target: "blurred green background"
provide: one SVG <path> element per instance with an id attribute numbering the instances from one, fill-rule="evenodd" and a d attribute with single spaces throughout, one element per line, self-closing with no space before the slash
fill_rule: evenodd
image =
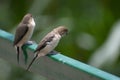
<path id="1" fill-rule="evenodd" d="M 118 0 L 90 0 L 92 1 L 86 0 L 36 0 L 0 0 L 0 28 L 14 34 L 15 32 L 16 27 L 26 13 L 31 13 L 35 19 L 36 25 L 34 33 L 32 39 L 38 43 L 42 38 L 45 34 L 52 30 L 53 28 L 61 25 L 65 25 L 69 30 L 69 34 L 63 38 L 62 39 L 60 43 L 55 50 L 59 51 L 60 52 L 65 55 L 81 61 L 83 62 L 99 68 L 105 71 L 109 72 L 118 76 L 120 76 L 120 25 L 120 20 L 119 22 L 120 14 L 120 4 L 119 6 L 120 1 Z"/>

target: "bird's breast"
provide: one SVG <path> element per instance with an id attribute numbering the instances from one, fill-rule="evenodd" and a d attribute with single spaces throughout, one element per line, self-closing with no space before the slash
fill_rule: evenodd
<path id="1" fill-rule="evenodd" d="M 33 18 L 32 17 L 31 23 L 30 23 L 32 27 L 35 27 L 35 22 Z"/>
<path id="2" fill-rule="evenodd" d="M 39 55 L 43 56 L 47 54 L 53 50 L 54 50 L 54 49 L 58 44 L 61 37 L 60 35 L 55 35 L 55 36 L 52 41 L 48 42 L 47 43 L 46 47 L 39 52 Z"/>

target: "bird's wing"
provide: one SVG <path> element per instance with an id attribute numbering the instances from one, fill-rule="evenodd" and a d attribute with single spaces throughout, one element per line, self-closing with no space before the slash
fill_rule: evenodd
<path id="1" fill-rule="evenodd" d="M 34 52 L 36 52 L 41 50 L 49 43 L 47 42 L 51 42 L 53 40 L 54 36 L 53 34 L 48 34 L 50 35 L 45 36 L 40 43 Z"/>
<path id="2" fill-rule="evenodd" d="M 14 45 L 16 45 L 23 37 L 27 32 L 28 31 L 28 27 L 27 24 L 23 24 L 19 26 L 18 27 L 16 30 L 16 32 L 14 40 Z"/>

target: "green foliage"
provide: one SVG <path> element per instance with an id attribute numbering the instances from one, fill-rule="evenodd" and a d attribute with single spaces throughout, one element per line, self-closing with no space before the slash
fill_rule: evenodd
<path id="1" fill-rule="evenodd" d="M 120 15 L 120 7 L 119 5 L 120 1 L 118 0 L 102 1 L 104 0 L 91 0 L 93 1 L 85 0 L 73 0 L 75 1 L 69 0 L 7 0 L 3 0 L 1 1 L 0 2 L 0 12 L 1 10 L 0 17 L 0 28 L 10 32 L 15 33 L 16 26 L 20 21 L 25 14 L 28 13 L 32 13 L 34 17 L 36 22 L 36 26 L 35 31 L 32 38 L 34 40 L 38 43 L 44 35 L 46 33 L 53 29 L 53 28 L 58 26 L 61 25 L 65 25 L 69 30 L 69 34 L 61 40 L 61 41 L 56 50 L 68 56 L 87 63 L 89 60 L 93 52 L 102 45 L 105 41 L 114 22 L 115 22 L 119 19 Z M 25 62 L 27 57 L 26 52 L 25 53 Z M 82 46 L 81 44 L 82 42 Z"/>

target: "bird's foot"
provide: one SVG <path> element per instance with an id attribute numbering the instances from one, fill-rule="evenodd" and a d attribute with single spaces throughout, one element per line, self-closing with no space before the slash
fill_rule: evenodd
<path id="1" fill-rule="evenodd" d="M 54 50 L 52 51 L 46 55 L 55 55 L 59 53 L 61 52 L 59 52 Z"/>
<path id="2" fill-rule="evenodd" d="M 24 44 L 26 45 L 31 45 L 37 42 L 33 41 L 29 41 Z"/>

